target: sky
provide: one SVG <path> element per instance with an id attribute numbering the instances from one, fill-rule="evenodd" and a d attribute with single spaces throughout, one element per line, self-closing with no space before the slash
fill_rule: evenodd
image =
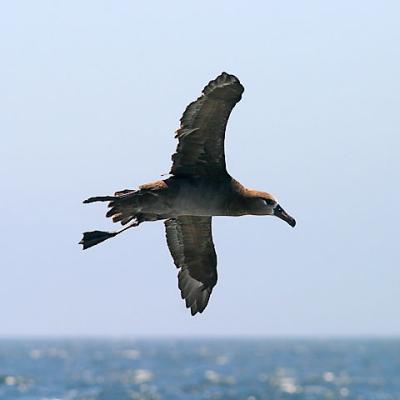
<path id="1" fill-rule="evenodd" d="M 400 260 L 399 252 L 400 98 L 400 3 L 396 1 L 255 1 L 251 2 L 219 1 L 38 1 L 1 2 L 0 9 L 0 194 L 1 228 L 0 235 L 0 336 L 230 336 L 399 336 Z M 205 313 L 192 318 L 180 298 L 175 267 L 167 249 L 163 222 L 145 224 L 84 253 L 78 243 L 84 230 L 116 228 L 104 216 L 106 209 L 103 204 L 83 205 L 82 200 L 93 195 L 104 195 L 159 179 L 169 171 L 179 119 L 187 104 L 197 98 L 205 85 L 223 71 L 237 75 L 246 91 L 231 115 L 226 136 L 226 156 L 229 173 L 246 186 L 273 193 L 297 222 L 295 229 L 273 217 L 213 218 L 213 235 L 218 257 L 219 280 Z"/>

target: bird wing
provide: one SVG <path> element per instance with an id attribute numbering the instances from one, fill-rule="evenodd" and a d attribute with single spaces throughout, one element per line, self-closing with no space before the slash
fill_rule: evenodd
<path id="1" fill-rule="evenodd" d="M 178 276 L 178 286 L 181 291 L 182 299 L 185 299 L 187 308 L 191 308 L 191 314 L 202 313 L 207 305 L 213 288 L 217 281 L 217 259 L 212 238 L 211 225 L 211 217 L 187 216 L 180 216 L 165 221 L 167 243 L 175 264 L 180 270 Z"/>
<path id="2" fill-rule="evenodd" d="M 170 173 L 177 176 L 182 175 L 192 175 L 199 176 L 226 173 L 224 142 L 226 126 L 231 112 L 236 103 L 240 101 L 244 88 L 236 77 L 223 72 L 220 76 L 213 80 L 204 88 L 201 96 L 195 101 L 188 105 L 180 120 L 181 124 L 175 135 L 179 140 L 176 152 L 172 156 L 173 162 Z"/>

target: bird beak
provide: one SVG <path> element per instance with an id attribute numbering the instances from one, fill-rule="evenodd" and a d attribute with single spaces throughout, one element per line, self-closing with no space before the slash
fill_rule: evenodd
<path id="1" fill-rule="evenodd" d="M 275 209 L 274 214 L 274 215 L 288 223 L 290 226 L 295 227 L 296 223 L 295 219 L 293 218 L 288 214 L 278 205 Z"/>

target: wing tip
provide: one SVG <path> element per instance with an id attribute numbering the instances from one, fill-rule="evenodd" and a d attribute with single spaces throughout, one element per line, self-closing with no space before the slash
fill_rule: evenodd
<path id="1" fill-rule="evenodd" d="M 238 102 L 241 98 L 242 93 L 244 92 L 244 88 L 237 77 L 233 75 L 226 72 L 223 72 L 213 80 L 211 80 L 203 90 L 204 95 L 208 95 L 212 93 L 219 88 L 225 88 L 231 86 L 234 91 L 233 95 L 237 96 L 236 102 Z"/>
<path id="2" fill-rule="evenodd" d="M 178 276 L 178 286 L 181 292 L 181 297 L 185 302 L 186 308 L 190 309 L 191 315 L 193 316 L 204 311 L 208 304 L 212 291 L 212 287 L 206 286 L 191 276 L 189 271 L 185 267 L 179 271 Z"/>

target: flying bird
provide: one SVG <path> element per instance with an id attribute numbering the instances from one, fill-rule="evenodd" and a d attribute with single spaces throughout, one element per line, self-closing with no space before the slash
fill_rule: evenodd
<path id="1" fill-rule="evenodd" d="M 209 82 L 198 99 L 187 106 L 180 121 L 180 128 L 175 132 L 178 143 L 176 151 L 172 156 L 172 165 L 169 178 L 140 186 L 137 190 L 124 190 L 116 192 L 113 196 L 98 196 L 87 199 L 83 203 L 108 202 L 109 209 L 106 216 L 112 218 L 113 222 L 119 222 L 124 226 L 120 230 L 112 232 L 97 231 L 85 232 L 80 242 L 85 250 L 144 222 L 164 220 L 167 243 L 174 262 L 179 271 L 178 276 L 178 286 L 187 308 L 191 308 L 191 314 L 202 313 L 206 307 L 213 289 L 217 282 L 217 258 L 212 237 L 212 216 L 273 215 L 287 222 L 293 228 L 296 222 L 281 206 L 273 195 L 266 192 L 248 189 L 231 177 L 226 168 L 224 148 L 225 133 L 228 119 L 233 108 L 241 99 L 244 88 L 237 77 L 224 72 L 215 79 Z"/>

